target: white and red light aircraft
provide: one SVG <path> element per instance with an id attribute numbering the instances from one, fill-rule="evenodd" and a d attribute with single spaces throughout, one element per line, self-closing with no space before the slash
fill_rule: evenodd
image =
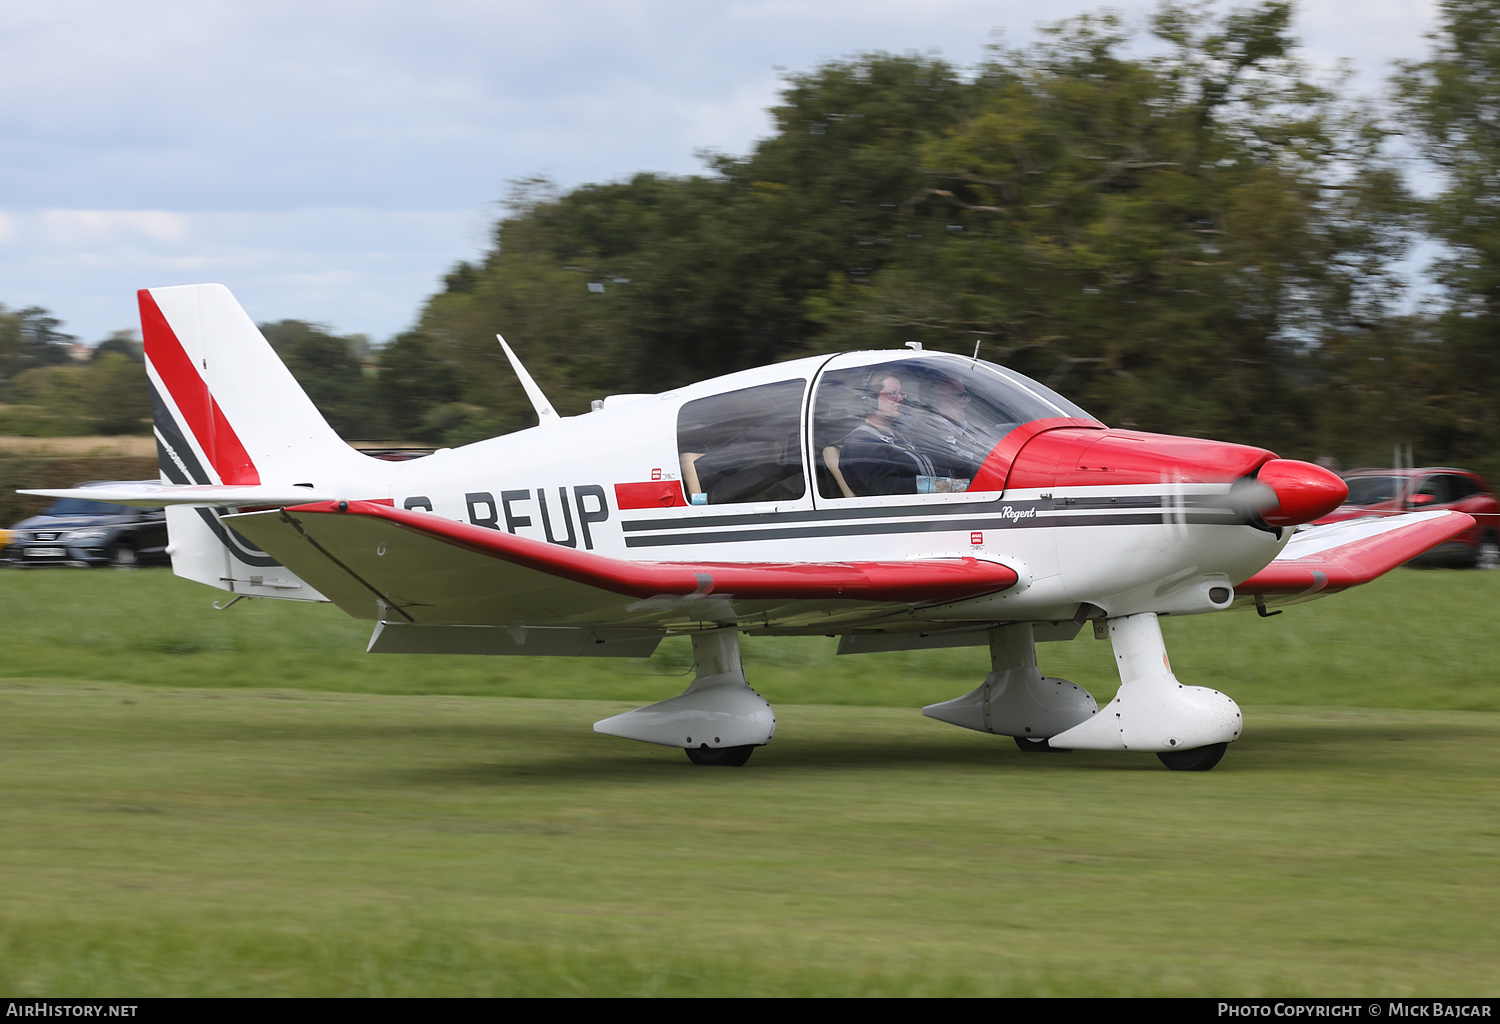
<path id="1" fill-rule="evenodd" d="M 1172 769 L 1209 770 L 1243 729 L 1240 709 L 1227 695 L 1174 678 L 1157 618 L 1305 600 L 1366 582 L 1473 525 L 1464 513 L 1430 511 L 1293 532 L 1339 505 L 1347 488 L 1329 471 L 1242 445 L 1110 429 L 1047 387 L 981 359 L 912 350 L 807 357 L 656 394 L 611 396 L 580 417 L 559 417 L 506 346 L 540 422 L 526 430 L 401 463 L 361 455 L 335 434 L 225 287 L 199 284 L 139 292 L 162 484 L 76 492 L 95 500 L 167 506 L 175 573 L 242 596 L 333 602 L 353 616 L 375 620 L 370 652 L 648 657 L 666 634 L 691 636 L 697 677 L 682 695 L 596 723 L 597 732 L 681 748 L 698 764 L 740 765 L 775 733 L 774 711 L 748 684 L 740 664 L 738 635 L 838 635 L 840 654 L 988 644 L 993 670 L 972 693 L 923 709 L 932 718 L 1012 738 L 1023 748 L 1153 751 Z M 1114 645 L 1121 687 L 1103 709 L 1083 687 L 1039 673 L 1034 643 L 1072 638 L 1086 622 Z"/>

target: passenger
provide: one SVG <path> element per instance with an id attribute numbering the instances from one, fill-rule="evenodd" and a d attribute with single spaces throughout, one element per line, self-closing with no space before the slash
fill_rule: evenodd
<path id="1" fill-rule="evenodd" d="M 917 477 L 934 475 L 932 462 L 894 430 L 903 413 L 904 394 L 901 379 L 891 372 L 878 370 L 868 376 L 857 397 L 865 412 L 865 419 L 842 442 L 838 466 L 855 496 L 918 493 Z"/>
<path id="2" fill-rule="evenodd" d="M 932 404 L 918 416 L 908 415 L 910 432 L 915 446 L 931 460 L 936 476 L 967 482 L 975 476 L 993 446 L 992 442 L 971 428 L 967 422 L 969 396 L 964 382 L 948 376 L 941 376 L 933 380 L 924 390 Z"/>

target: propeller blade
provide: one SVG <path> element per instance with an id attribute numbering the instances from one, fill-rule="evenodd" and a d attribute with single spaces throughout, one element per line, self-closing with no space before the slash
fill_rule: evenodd
<path id="1" fill-rule="evenodd" d="M 1242 477 L 1231 486 L 1227 499 L 1229 507 L 1246 523 L 1261 519 L 1264 514 L 1278 508 L 1279 500 L 1275 491 L 1269 486 L 1253 477 Z"/>

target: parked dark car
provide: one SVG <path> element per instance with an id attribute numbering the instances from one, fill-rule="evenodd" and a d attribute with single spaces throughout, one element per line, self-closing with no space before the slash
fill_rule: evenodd
<path id="1" fill-rule="evenodd" d="M 166 523 L 163 508 L 137 508 L 76 498 L 60 499 L 39 515 L 20 521 L 11 529 L 9 538 L 0 552 L 0 557 L 14 567 L 57 565 L 88 567 L 130 567 L 147 564 L 169 564 Z M 113 482 L 95 482 L 78 485 L 82 487 L 103 486 Z"/>
<path id="2" fill-rule="evenodd" d="M 1500 569 L 1500 502 L 1482 477 L 1466 470 L 1442 467 L 1406 469 L 1359 469 L 1342 474 L 1350 489 L 1345 504 L 1316 522 L 1321 524 L 1368 516 L 1385 516 L 1432 509 L 1452 509 L 1473 515 L 1477 525 L 1458 537 L 1423 554 L 1411 564 L 1434 566 L 1473 566 L 1483 569 Z"/>

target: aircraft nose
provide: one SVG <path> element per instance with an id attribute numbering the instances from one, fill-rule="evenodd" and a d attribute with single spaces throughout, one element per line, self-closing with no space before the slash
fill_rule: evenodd
<path id="1" fill-rule="evenodd" d="M 1289 527 L 1313 521 L 1331 512 L 1343 502 L 1348 493 L 1347 484 L 1335 474 L 1314 464 L 1295 460 L 1274 459 L 1262 465 L 1256 475 L 1257 481 L 1274 491 L 1277 505 L 1261 510 L 1261 519 L 1272 527 Z"/>

